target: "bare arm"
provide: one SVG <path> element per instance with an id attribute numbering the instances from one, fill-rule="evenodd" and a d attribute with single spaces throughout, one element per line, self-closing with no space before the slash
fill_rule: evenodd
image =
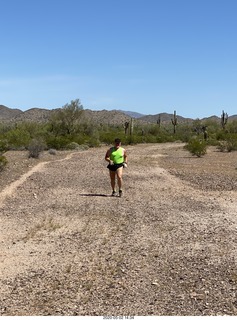
<path id="1" fill-rule="evenodd" d="M 110 163 L 111 160 L 110 159 L 111 149 L 107 150 L 105 157 L 105 160 Z"/>
<path id="2" fill-rule="evenodd" d="M 127 153 L 125 149 L 124 151 L 124 162 L 127 163 L 128 159 Z"/>

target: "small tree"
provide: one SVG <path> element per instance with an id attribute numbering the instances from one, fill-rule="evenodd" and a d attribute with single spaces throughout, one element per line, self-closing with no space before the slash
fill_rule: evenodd
<path id="1" fill-rule="evenodd" d="M 72 100 L 70 104 L 65 105 L 54 113 L 51 119 L 52 131 L 56 131 L 57 134 L 68 134 L 70 135 L 74 133 L 76 128 L 76 125 L 81 117 L 83 111 L 83 107 L 79 99 L 75 99 L 77 100 Z"/>

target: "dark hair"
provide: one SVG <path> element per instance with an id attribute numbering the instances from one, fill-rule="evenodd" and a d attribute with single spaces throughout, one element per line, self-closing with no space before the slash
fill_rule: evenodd
<path id="1" fill-rule="evenodd" d="M 121 140 L 118 138 L 117 138 L 113 141 L 116 143 L 121 143 Z"/>

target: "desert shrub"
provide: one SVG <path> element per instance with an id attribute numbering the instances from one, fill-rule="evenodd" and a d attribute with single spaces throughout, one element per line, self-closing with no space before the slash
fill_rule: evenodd
<path id="1" fill-rule="evenodd" d="M 26 133 L 27 132 L 30 138 L 30 139 L 39 138 L 44 136 L 47 130 L 47 125 L 35 122 L 31 122 L 25 121 L 26 122 L 18 123 L 17 126 L 17 130 L 19 130 Z"/>
<path id="2" fill-rule="evenodd" d="M 229 152 L 237 150 L 237 139 L 231 135 L 228 135 L 224 141 L 219 141 L 218 144 L 217 149 L 221 152 Z"/>
<path id="3" fill-rule="evenodd" d="M 143 142 L 148 143 L 156 143 L 157 141 L 157 136 L 153 135 L 149 133 L 147 133 L 141 138 L 143 138 Z M 133 143 L 135 140 L 135 136 L 129 136 L 130 143 L 131 142 Z"/>
<path id="4" fill-rule="evenodd" d="M 198 137 L 193 137 L 195 138 L 191 138 L 187 144 L 185 145 L 185 149 L 186 149 L 193 155 L 200 157 L 206 154 L 207 150 L 207 145 L 205 141 L 197 138 Z"/>
<path id="5" fill-rule="evenodd" d="M 113 125 L 104 125 L 98 128 L 97 129 L 98 134 L 94 134 L 93 136 L 99 139 L 101 143 L 109 144 L 114 143 L 114 139 L 118 137 L 122 140 L 122 144 L 127 136 L 126 134 L 125 136 L 125 131 L 123 125 L 119 126 Z"/>
<path id="6" fill-rule="evenodd" d="M 142 136 L 140 136 L 135 134 L 131 136 L 129 135 L 125 138 L 126 139 L 121 142 L 125 145 L 132 145 L 140 143 L 144 143 L 145 141 L 144 137 Z"/>
<path id="7" fill-rule="evenodd" d="M 67 145 L 67 149 L 71 150 L 75 150 L 79 148 L 79 144 L 75 142 L 72 142 Z"/>
<path id="8" fill-rule="evenodd" d="M 89 146 L 85 144 L 81 144 L 83 145 L 79 145 L 78 150 L 85 151 L 83 150 L 88 150 L 89 148 Z"/>
<path id="9" fill-rule="evenodd" d="M 1 155 L 0 156 L 0 171 L 2 171 L 4 169 L 8 162 L 5 156 Z"/>
<path id="10" fill-rule="evenodd" d="M 227 152 L 229 152 L 237 150 L 237 146 L 236 142 L 232 141 L 227 141 Z"/>
<path id="11" fill-rule="evenodd" d="M 32 139 L 28 147 L 29 154 L 29 158 L 38 158 L 41 152 L 45 149 L 45 145 L 43 141 L 41 140 L 36 139 Z"/>
<path id="12" fill-rule="evenodd" d="M 66 149 L 67 145 L 71 142 L 70 137 L 66 136 L 48 136 L 46 139 L 46 143 L 48 147 L 48 148 L 53 149 L 59 150 L 62 149 Z"/>
<path id="13" fill-rule="evenodd" d="M 8 142 L 4 139 L 0 139 L 0 152 L 6 151 L 9 150 Z"/>
<path id="14" fill-rule="evenodd" d="M 83 133 L 84 134 L 79 133 L 79 134 L 74 135 L 72 138 L 71 142 L 74 142 L 78 144 L 78 145 L 85 144 L 85 143 L 89 138 L 88 136 Z"/>
<path id="15" fill-rule="evenodd" d="M 237 133 L 237 120 L 234 120 L 232 121 L 227 124 L 227 128 L 228 132 L 233 133 Z"/>
<path id="16" fill-rule="evenodd" d="M 148 125 L 146 129 L 147 133 L 151 135 L 156 136 L 160 133 L 160 130 L 158 126 L 153 124 L 149 124 L 151 125 Z"/>
<path id="17" fill-rule="evenodd" d="M 225 141 L 218 141 L 217 149 L 221 152 L 226 152 L 227 150 L 227 142 Z"/>
<path id="18" fill-rule="evenodd" d="M 207 142 L 206 140 L 207 144 L 207 145 L 214 146 L 218 146 L 219 144 L 219 142 L 216 137 L 216 134 L 210 134 L 208 137 Z"/>
<path id="19" fill-rule="evenodd" d="M 226 139 L 226 134 L 222 129 L 220 132 L 220 130 L 216 132 L 216 139 L 219 141 L 225 141 Z"/>
<path id="20" fill-rule="evenodd" d="M 226 141 L 218 141 L 217 149 L 221 152 L 227 152 L 229 148 L 230 152 L 231 151 L 230 148 L 230 144 L 228 147 L 228 142 Z"/>
<path id="21" fill-rule="evenodd" d="M 14 129 L 13 129 L 6 133 L 5 137 L 10 149 L 20 149 L 27 148 L 31 138 L 29 133 L 25 131 L 18 128 Z"/>
<path id="22" fill-rule="evenodd" d="M 57 151 L 54 149 L 49 149 L 48 152 L 50 155 L 56 155 Z"/>
<path id="23" fill-rule="evenodd" d="M 99 139 L 95 137 L 91 137 L 87 142 L 87 145 L 90 147 L 99 147 L 100 145 L 100 140 Z"/>
<path id="24" fill-rule="evenodd" d="M 226 137 L 227 145 L 227 151 L 229 152 L 237 150 L 237 134 L 235 133 L 228 133 Z"/>

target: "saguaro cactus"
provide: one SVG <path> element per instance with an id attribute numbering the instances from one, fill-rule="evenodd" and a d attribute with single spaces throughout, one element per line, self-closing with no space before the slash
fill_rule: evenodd
<path id="1" fill-rule="evenodd" d="M 131 118 L 130 123 L 130 134 L 132 137 L 133 133 L 134 120 L 135 119 Z"/>
<path id="2" fill-rule="evenodd" d="M 205 141 L 207 141 L 208 137 L 207 126 L 202 126 L 203 136 Z"/>
<path id="3" fill-rule="evenodd" d="M 177 121 L 176 111 L 174 111 L 173 119 L 171 119 L 172 125 L 173 123 L 174 131 L 173 131 L 175 135 L 176 131 Z"/>
<path id="4" fill-rule="evenodd" d="M 223 130 L 224 130 L 228 120 L 228 114 L 223 111 L 225 110 L 222 111 L 221 120 L 221 125 Z"/>
<path id="5" fill-rule="evenodd" d="M 127 135 L 129 126 L 129 122 L 125 122 L 124 126 L 125 130 L 125 135 Z"/>
<path id="6" fill-rule="evenodd" d="M 161 116 L 159 115 L 157 120 L 157 124 L 160 129 L 161 121 Z"/>

